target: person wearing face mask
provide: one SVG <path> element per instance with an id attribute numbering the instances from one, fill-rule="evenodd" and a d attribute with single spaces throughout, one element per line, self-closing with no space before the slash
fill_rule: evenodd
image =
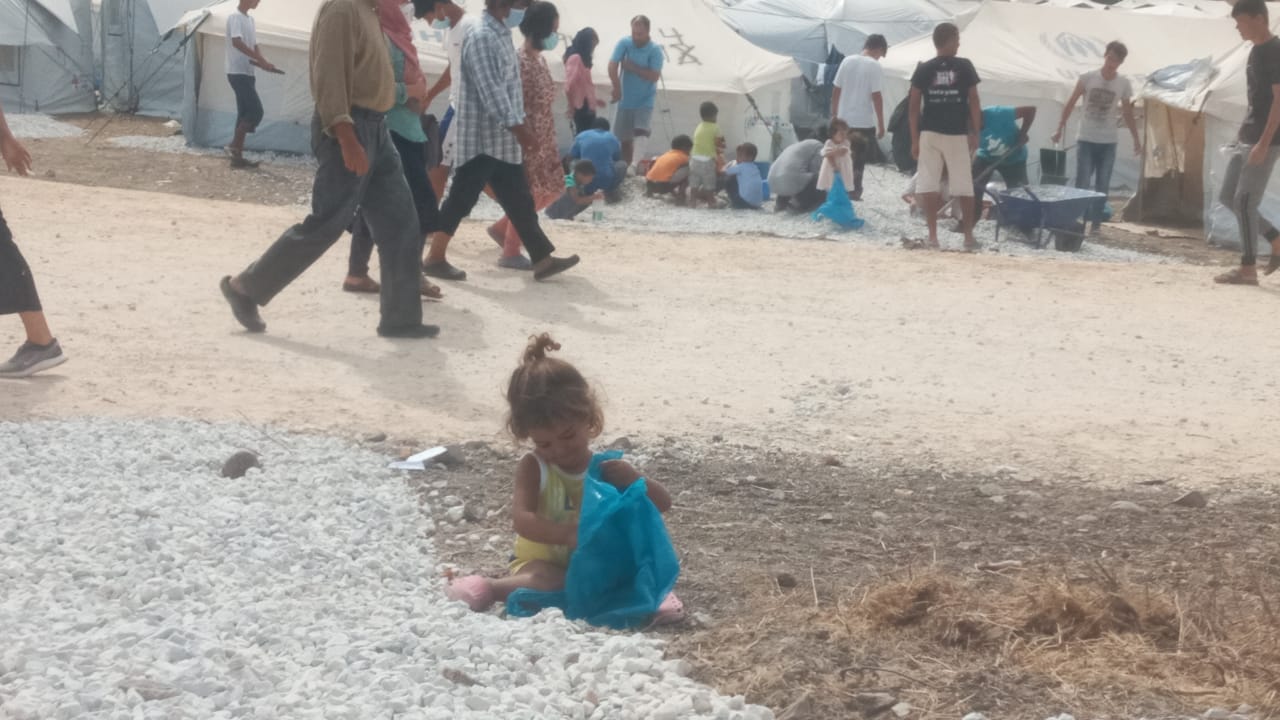
<path id="1" fill-rule="evenodd" d="M 540 212 L 558 199 L 564 189 L 564 175 L 557 147 L 554 114 L 552 108 L 556 94 L 555 85 L 542 52 L 555 49 L 558 44 L 559 15 L 556 7 L 550 2 L 536 1 L 531 4 L 519 27 L 525 39 L 519 54 L 520 71 L 527 125 L 536 143 L 525 153 L 524 168 L 536 209 Z M 521 254 L 521 239 L 506 216 L 487 229 L 490 237 L 504 248 L 498 264 L 506 269 L 529 270 L 531 261 Z"/>
<path id="2" fill-rule="evenodd" d="M 457 140 L 453 183 L 441 209 L 441 227 L 434 235 L 422 270 L 429 277 L 454 281 L 466 280 L 466 273 L 447 262 L 447 247 L 462 220 L 469 215 L 486 185 L 490 186 L 529 254 L 535 280 L 545 280 L 578 265 L 579 257 L 558 258 L 553 255 L 554 247 L 541 228 L 523 165 L 526 151 L 533 152 L 538 141 L 527 122 L 520 76 L 520 64 L 510 31 L 522 23 L 530 0 L 486 0 L 486 8 L 478 24 L 467 36 L 463 44 L 460 67 L 462 84 L 453 125 Z"/>
<path id="3" fill-rule="evenodd" d="M 438 199 L 428 179 L 426 163 L 426 135 L 422 128 L 421 117 L 427 92 L 426 78 L 420 67 L 409 19 L 404 15 L 402 0 L 378 0 L 379 23 L 385 36 L 394 74 L 396 93 L 396 104 L 385 114 L 392 141 L 401 159 L 402 168 L 412 194 L 418 222 L 420 244 L 438 225 Z M 369 263 L 374 244 L 369 224 L 360 210 L 353 222 L 348 274 L 343 284 L 343 291 L 359 293 L 378 293 L 381 286 L 369 276 Z M 439 288 L 423 277 L 421 281 L 421 294 L 432 299 L 440 299 L 443 295 Z"/>
<path id="4" fill-rule="evenodd" d="M 467 15 L 465 9 L 451 0 L 413 0 L 418 17 L 429 21 L 432 28 L 442 33 L 449 64 L 437 82 L 429 89 L 424 105 L 428 107 L 443 92 L 448 91 L 449 105 L 441 120 L 439 129 L 441 141 L 442 157 L 440 164 L 430 171 L 431 182 L 437 197 L 443 197 L 453 164 L 457 137 L 451 133 L 461 84 L 453 82 L 456 73 L 460 73 L 462 46 L 466 37 L 479 21 L 477 16 Z"/>
<path id="5" fill-rule="evenodd" d="M 564 89 L 568 102 L 570 118 L 573 122 L 575 136 L 594 127 L 598 111 L 606 106 L 605 100 L 598 98 L 592 74 L 593 54 L 599 43 L 599 36 L 593 28 L 588 27 L 578 31 L 564 56 L 564 70 L 565 76 Z"/>

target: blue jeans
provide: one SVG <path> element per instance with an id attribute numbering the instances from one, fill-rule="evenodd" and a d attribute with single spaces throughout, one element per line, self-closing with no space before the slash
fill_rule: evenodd
<path id="1" fill-rule="evenodd" d="M 1091 189 L 1104 194 L 1108 194 L 1117 152 L 1118 143 L 1098 143 L 1079 141 L 1077 148 L 1077 165 L 1076 188 Z M 1085 220 L 1096 227 L 1101 224 L 1107 199 L 1102 197 L 1086 215 Z"/>

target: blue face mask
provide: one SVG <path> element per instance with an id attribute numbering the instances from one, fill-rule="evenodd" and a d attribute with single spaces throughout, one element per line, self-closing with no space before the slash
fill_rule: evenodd
<path id="1" fill-rule="evenodd" d="M 432 20 L 431 27 L 437 30 L 449 30 L 451 27 L 450 21 L 448 19 Z"/>
<path id="2" fill-rule="evenodd" d="M 542 40 L 542 49 L 545 51 L 550 51 L 555 49 L 559 43 L 559 34 L 553 34 Z"/>
<path id="3" fill-rule="evenodd" d="M 509 15 L 505 20 L 505 24 L 507 28 L 512 29 L 518 28 L 524 18 L 526 11 L 525 9 L 512 8 Z"/>

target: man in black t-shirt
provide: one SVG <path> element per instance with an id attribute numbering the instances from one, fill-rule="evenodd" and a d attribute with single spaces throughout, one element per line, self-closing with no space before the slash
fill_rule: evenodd
<path id="1" fill-rule="evenodd" d="M 1280 89 L 1280 39 L 1271 33 L 1267 6 L 1264 0 L 1238 0 L 1231 11 L 1241 38 L 1254 44 L 1246 63 L 1248 110 L 1225 173 L 1219 200 L 1237 216 L 1242 249 L 1241 267 L 1217 276 L 1214 281 L 1221 284 L 1258 285 L 1256 247 L 1259 234 L 1271 241 L 1272 251 L 1266 274 L 1270 275 L 1280 268 L 1280 234 L 1272 224 L 1261 217 L 1259 210 L 1269 180 L 1280 154 L 1280 103 L 1276 102 Z"/>
<path id="2" fill-rule="evenodd" d="M 978 134 L 981 128 L 981 106 L 977 90 L 980 80 L 972 62 L 956 56 L 960 43 L 959 28 L 952 23 L 943 23 L 934 30 L 933 39 L 937 54 L 935 58 L 920 65 L 912 77 L 909 101 L 909 119 L 912 141 L 912 155 L 918 162 L 916 193 L 928 225 L 928 245 L 933 248 L 938 248 L 937 216 L 941 202 L 940 192 L 944 171 L 948 177 L 950 193 L 961 207 L 966 252 L 979 249 L 973 234 L 975 216 L 972 199 L 974 195 L 971 170 L 972 152 L 978 148 Z"/>

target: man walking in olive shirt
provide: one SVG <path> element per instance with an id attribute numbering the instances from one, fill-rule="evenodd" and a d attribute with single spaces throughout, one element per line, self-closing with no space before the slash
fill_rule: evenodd
<path id="1" fill-rule="evenodd" d="M 311 89 L 316 108 L 312 124 L 312 145 L 318 164 L 313 190 L 311 215 L 285 232 L 257 261 L 238 275 L 224 277 L 220 287 L 236 319 L 250 332 L 265 332 L 266 326 L 258 311 L 325 253 L 350 225 L 358 207 L 362 209 L 381 258 L 381 321 L 376 332 L 383 337 L 426 338 L 437 336 L 439 328 L 422 324 L 418 261 L 421 250 L 415 206 L 396 151 L 382 115 L 394 105 L 396 95 L 393 70 L 376 11 L 376 0 L 326 0 L 319 10 L 312 30 L 310 52 Z"/>

